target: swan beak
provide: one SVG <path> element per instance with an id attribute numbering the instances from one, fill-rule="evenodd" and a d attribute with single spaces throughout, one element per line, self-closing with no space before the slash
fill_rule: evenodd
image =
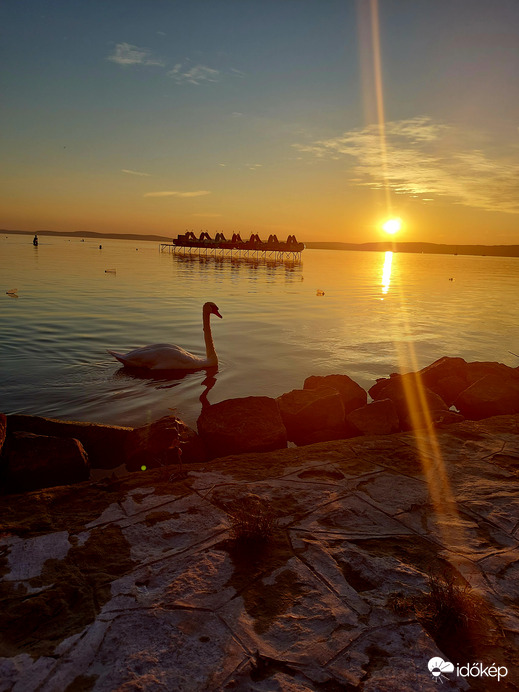
<path id="1" fill-rule="evenodd" d="M 217 309 L 213 314 L 214 314 L 220 318 L 222 318 L 222 316 Z"/>

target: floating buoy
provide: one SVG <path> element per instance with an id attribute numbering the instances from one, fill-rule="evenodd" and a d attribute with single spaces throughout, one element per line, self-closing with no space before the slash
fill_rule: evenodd
<path id="1" fill-rule="evenodd" d="M 7 289 L 6 294 L 12 296 L 16 295 L 18 290 L 17 288 L 13 288 L 13 289 L 8 290 Z"/>
<path id="2" fill-rule="evenodd" d="M 316 293 L 317 296 L 324 296 L 325 294 L 324 290 L 318 289 Z"/>
<path id="3" fill-rule="evenodd" d="M 107 269 L 106 268 L 105 273 L 114 273 L 114 274 L 116 273 L 116 269 Z"/>

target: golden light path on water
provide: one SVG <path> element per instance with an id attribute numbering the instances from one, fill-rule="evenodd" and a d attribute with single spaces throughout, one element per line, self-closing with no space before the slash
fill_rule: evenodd
<path id="1" fill-rule="evenodd" d="M 385 258 L 383 267 L 381 284 L 382 286 L 382 294 L 388 294 L 391 278 L 391 274 L 393 255 L 393 251 L 387 251 L 385 254 Z"/>
<path id="2" fill-rule="evenodd" d="M 445 545 L 453 551 L 448 559 L 455 564 L 458 557 L 457 548 L 466 545 L 462 524 L 454 497 L 452 492 L 441 449 L 433 424 L 425 389 L 419 369 L 409 326 L 405 319 L 406 311 L 402 309 L 401 314 L 405 317 L 398 331 L 403 333 L 393 334 L 402 373 L 406 364 L 412 363 L 412 372 L 401 379 L 415 441 L 428 487 L 429 494 L 436 518 L 437 525 Z M 379 135 L 381 175 L 385 183 L 386 212 L 388 220 L 393 218 L 391 199 L 388 183 L 388 155 L 385 132 L 385 123 L 379 23 L 378 0 L 370 0 L 370 15 L 373 75 Z M 382 292 L 386 295 L 389 291 L 393 253 L 386 253 L 384 263 L 382 283 Z M 403 309 L 405 306 L 405 296 L 402 291 L 399 296 Z"/>

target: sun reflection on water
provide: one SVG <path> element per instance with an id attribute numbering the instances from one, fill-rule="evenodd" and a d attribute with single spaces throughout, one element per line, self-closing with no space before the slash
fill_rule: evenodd
<path id="1" fill-rule="evenodd" d="M 393 251 L 387 251 L 385 254 L 384 266 L 383 267 L 381 286 L 383 295 L 388 293 L 391 277 L 391 272 L 393 255 Z"/>

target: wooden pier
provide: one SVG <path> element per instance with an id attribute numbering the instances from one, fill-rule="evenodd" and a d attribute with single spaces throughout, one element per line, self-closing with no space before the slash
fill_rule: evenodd
<path id="1" fill-rule="evenodd" d="M 303 243 L 299 243 L 294 236 L 289 236 L 286 241 L 279 241 L 275 235 L 271 235 L 267 241 L 262 241 L 257 234 L 253 234 L 248 241 L 243 241 L 239 234 L 234 234 L 231 240 L 226 239 L 222 233 L 217 233 L 213 240 L 205 231 L 197 239 L 193 232 L 187 232 L 186 234 L 180 235 L 170 243 L 160 243 L 160 252 L 168 251 L 178 255 L 223 258 L 241 258 L 256 261 L 262 260 L 280 262 L 288 261 L 295 262 L 300 262 L 302 252 L 305 247 Z"/>

